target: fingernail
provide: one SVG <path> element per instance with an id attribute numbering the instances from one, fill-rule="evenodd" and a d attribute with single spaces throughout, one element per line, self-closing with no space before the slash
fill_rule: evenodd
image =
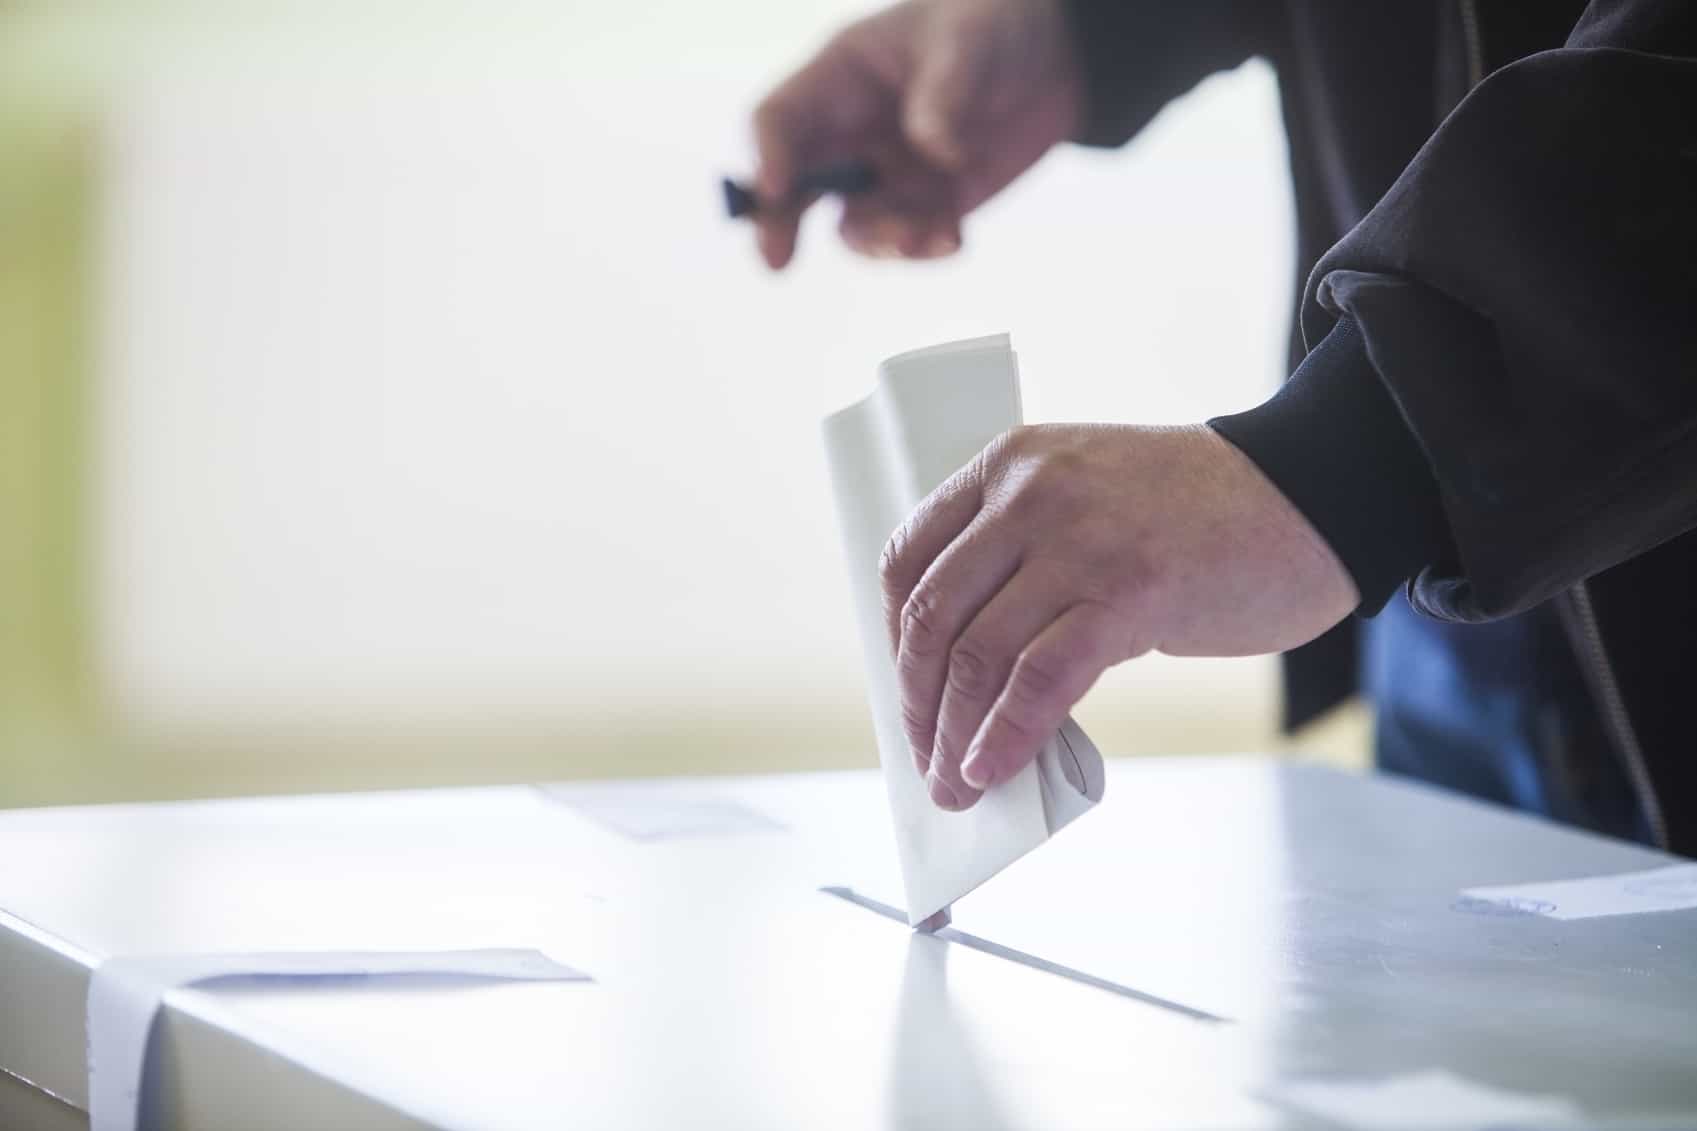
<path id="1" fill-rule="evenodd" d="M 928 777 L 929 796 L 934 803 L 941 808 L 951 810 L 959 807 L 959 800 L 951 788 L 937 775 L 933 774 Z"/>
<path id="2" fill-rule="evenodd" d="M 986 790 L 994 783 L 995 771 L 989 759 L 984 756 L 980 750 L 971 750 L 961 768 L 962 779 L 969 785 L 980 791 Z"/>
<path id="3" fill-rule="evenodd" d="M 933 258 L 941 257 L 954 253 L 959 247 L 959 241 L 951 235 L 945 234 L 939 234 L 931 237 L 925 248 L 925 256 Z"/>
<path id="4" fill-rule="evenodd" d="M 930 770 L 931 761 L 928 755 L 923 754 L 916 750 L 913 753 L 913 760 L 917 772 L 922 779 L 928 777 Z"/>

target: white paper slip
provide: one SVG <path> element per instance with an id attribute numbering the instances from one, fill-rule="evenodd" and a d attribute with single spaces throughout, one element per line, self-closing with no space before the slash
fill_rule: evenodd
<path id="1" fill-rule="evenodd" d="M 585 981 L 588 976 L 531 949 L 485 949 L 458 951 L 400 952 L 300 952 L 123 956 L 106 960 L 91 974 L 87 1002 L 87 1038 L 88 1098 L 91 1131 L 130 1131 L 144 1125 L 143 1090 L 151 1033 L 164 996 L 177 987 L 281 981 L 303 986 L 353 979 L 405 977 L 508 981 Z"/>
<path id="2" fill-rule="evenodd" d="M 1281 1081 L 1260 1090 L 1260 1096 L 1274 1105 L 1360 1131 L 1445 1131 L 1449 1129 L 1520 1128 L 1552 1129 L 1583 1126 L 1582 1112 L 1571 1101 L 1556 1095 L 1513 1092 L 1472 1081 L 1440 1068 L 1374 1079 L 1339 1079 L 1311 1078 Z"/>
<path id="3" fill-rule="evenodd" d="M 1697 864 L 1682 864 L 1636 872 L 1551 882 L 1482 887 L 1463 890 L 1464 897 L 1561 920 L 1683 910 L 1697 907 Z"/>
<path id="4" fill-rule="evenodd" d="M 900 715 L 898 686 L 884 620 L 878 562 L 887 540 L 930 491 L 975 457 L 992 438 L 1022 422 L 1016 362 L 1006 334 L 908 352 L 883 362 L 873 394 L 824 420 L 823 432 L 852 590 L 880 758 L 891 807 L 910 924 L 922 922 L 1033 849 L 1100 799 L 1104 780 L 1103 760 L 1094 745 L 1070 719 L 1027 769 L 991 789 L 976 805 L 961 814 L 939 810 L 931 801 L 909 753 Z"/>

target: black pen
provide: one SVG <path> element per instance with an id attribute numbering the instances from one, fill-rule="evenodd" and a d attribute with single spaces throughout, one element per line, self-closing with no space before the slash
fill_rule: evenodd
<path id="1" fill-rule="evenodd" d="M 753 188 L 729 178 L 721 179 L 724 201 L 728 216 L 733 219 L 757 215 L 761 210 L 776 207 L 780 210 L 797 207 L 808 197 L 815 194 L 834 193 L 845 196 L 861 195 L 875 188 L 878 180 L 877 170 L 870 162 L 862 160 L 848 160 L 808 170 L 797 176 L 789 192 L 779 202 L 763 202 Z"/>

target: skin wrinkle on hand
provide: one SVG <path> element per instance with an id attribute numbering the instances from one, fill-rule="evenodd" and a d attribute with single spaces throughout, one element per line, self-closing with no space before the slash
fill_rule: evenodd
<path id="1" fill-rule="evenodd" d="M 1051 425 L 1016 429 L 990 444 L 980 457 L 932 494 L 890 541 L 882 563 L 886 610 L 902 610 L 893 620 L 904 716 L 916 766 L 923 766 L 931 799 L 945 809 L 970 809 L 982 792 L 1022 768 L 1107 667 L 1157 649 L 1171 655 L 1243 655 L 1286 650 L 1313 638 L 1346 616 L 1357 602 L 1353 582 L 1316 530 L 1240 451 L 1206 426 Z"/>

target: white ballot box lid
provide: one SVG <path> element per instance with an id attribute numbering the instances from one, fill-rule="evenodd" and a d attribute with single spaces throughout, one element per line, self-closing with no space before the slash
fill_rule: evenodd
<path id="1" fill-rule="evenodd" d="M 1697 1110 L 1697 909 L 1681 908 L 1678 860 L 1413 785 L 1252 758 L 1110 762 L 1108 799 L 1094 816 L 957 904 L 952 927 L 926 936 L 885 914 L 902 892 L 879 777 L 869 772 L 24 810 L 0 814 L 0 1069 L 75 1108 L 86 1107 L 84 1008 L 91 969 L 116 956 L 335 950 L 536 948 L 591 980 L 456 986 L 367 982 L 172 990 L 153 1034 L 148 1087 L 161 1122 L 178 1128 L 251 1127 L 1259 1127 L 1356 1126 L 1694 1124 Z M 1582 899 L 1547 884 L 1595 878 Z"/>

